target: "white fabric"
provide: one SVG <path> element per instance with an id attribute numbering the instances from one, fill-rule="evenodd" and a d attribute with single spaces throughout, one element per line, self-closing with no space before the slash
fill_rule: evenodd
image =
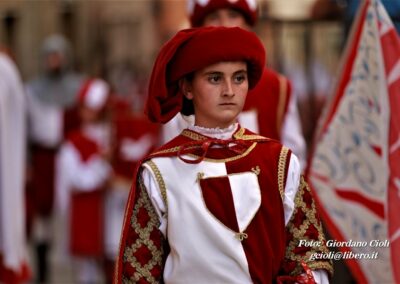
<path id="1" fill-rule="evenodd" d="M 118 185 L 118 187 L 114 185 L 111 189 L 107 191 L 105 201 L 105 233 L 104 231 L 105 255 L 110 259 L 116 259 L 118 253 L 119 247 L 120 235 L 122 228 L 125 209 L 126 203 L 128 199 L 129 193 L 129 186 L 124 186 Z"/>
<path id="2" fill-rule="evenodd" d="M 154 138 L 151 134 L 145 134 L 138 139 L 136 140 L 126 137 L 122 139 L 121 144 L 120 151 L 120 155 L 124 160 L 133 161 L 138 161 L 146 155 L 154 144 L 153 142 Z"/>
<path id="3" fill-rule="evenodd" d="M 143 169 L 142 176 L 144 184 L 161 223 L 159 228 L 163 235 L 170 238 L 170 234 L 174 235 L 170 223 L 167 227 L 168 219 L 165 204 L 162 198 L 160 189 L 155 176 L 149 165 L 145 164 Z M 300 182 L 300 178 L 301 170 L 299 161 L 296 156 L 292 153 L 289 163 L 288 174 L 286 182 L 283 202 L 285 225 L 289 222 L 295 206 L 294 201 Z M 229 176 L 231 186 L 233 190 L 233 194 L 240 230 L 244 229 L 254 211 L 249 214 L 248 208 L 257 207 L 257 194 L 247 203 L 245 202 L 244 195 L 240 193 L 240 186 L 242 181 L 248 182 L 253 179 L 241 179 L 233 175 Z M 186 188 L 191 188 L 197 186 L 191 181 L 186 180 L 185 170 L 182 167 L 183 162 L 178 159 L 161 159 L 169 161 L 174 160 L 172 164 L 161 166 L 158 162 L 157 165 L 165 169 L 174 169 L 169 171 L 167 175 L 162 175 L 167 185 L 169 179 L 172 183 L 179 179 L 181 185 Z M 196 126 L 188 127 L 191 129 L 207 136 L 222 139 L 226 139 L 232 136 L 233 132 L 237 129 L 237 123 L 225 129 L 208 129 Z M 197 171 L 205 173 L 205 177 L 207 177 L 207 171 L 216 176 L 226 175 L 226 171 L 221 164 L 204 162 L 191 166 L 198 167 Z M 176 255 L 172 255 L 172 259 L 166 263 L 165 272 L 166 279 L 172 283 L 179 283 L 185 278 L 174 279 L 174 273 L 177 265 L 183 265 L 184 260 L 182 260 L 176 265 Z M 195 278 L 189 264 L 185 263 L 188 275 L 184 277 L 189 277 L 194 284 L 193 279 L 198 279 L 200 283 L 210 283 L 215 280 L 215 275 L 211 275 L 207 269 L 204 270 L 202 276 L 207 275 L 210 279 L 200 278 Z M 323 270 L 312 271 L 317 283 L 324 284 L 329 283 L 327 272 Z M 251 283 L 250 279 L 241 279 L 237 273 L 235 279 L 223 279 L 228 283 Z M 197 232 L 191 232 L 194 236 L 185 235 L 184 240 L 189 239 L 199 244 L 200 240 L 196 240 Z M 226 255 L 230 254 L 229 249 L 242 250 L 239 246 L 229 248 L 228 244 L 224 243 L 220 248 L 227 248 Z M 218 235 L 229 240 L 230 236 L 225 236 L 226 231 L 221 232 L 216 229 Z M 210 248 L 200 246 L 199 253 L 204 254 Z M 168 202 L 169 206 L 174 207 L 173 202 L 170 194 L 168 196 Z M 187 226 L 189 227 L 194 218 L 189 218 Z M 191 216 L 185 212 L 180 208 L 179 213 Z M 243 266 L 246 261 L 245 258 L 239 261 Z M 178 194 L 172 199 L 179 198 Z M 242 276 L 246 278 L 248 271 L 245 271 L 246 277 Z M 233 242 L 233 246 L 238 243 Z M 208 253 L 213 254 L 212 250 Z M 191 264 L 197 267 L 197 264 Z M 238 271 L 236 270 L 227 270 L 230 271 Z"/>
<path id="4" fill-rule="evenodd" d="M 313 270 L 312 272 L 314 279 L 317 284 L 328 284 L 330 283 L 328 275 L 326 271 L 324 270 L 318 269 L 320 270 Z"/>
<path id="5" fill-rule="evenodd" d="M 96 79 L 91 82 L 87 91 L 84 95 L 83 102 L 84 100 L 84 105 L 92 109 L 100 109 L 105 105 L 108 95 L 109 91 L 109 87 L 107 83 L 105 81 L 98 79 Z"/>
<path id="6" fill-rule="evenodd" d="M 167 260 L 164 272 L 164 280 L 168 283 L 192 282 L 194 278 L 200 283 L 211 283 L 217 279 L 222 283 L 251 283 L 251 279 L 246 258 L 241 244 L 235 237 L 235 232 L 228 230 L 219 223 L 215 224 L 215 220 L 208 210 L 201 206 L 203 198 L 197 182 L 191 179 L 194 171 L 205 173 L 203 178 L 227 175 L 225 164 L 204 161 L 200 164 L 188 165 L 177 158 L 167 159 L 152 159 L 162 171 L 164 180 L 168 189 L 168 202 L 170 209 L 179 206 L 179 210 L 166 212 L 166 208 L 154 173 L 149 165 L 145 163 L 142 177 L 150 198 L 161 221 L 160 230 L 176 246 L 171 248 L 171 253 Z M 228 176 L 232 187 L 236 213 L 240 229 L 244 230 L 251 221 L 260 206 L 261 196 L 257 178 L 253 172 L 248 172 L 239 174 L 233 174 Z M 288 178 L 284 206 L 286 224 L 292 213 L 294 208 L 293 199 L 297 191 L 300 173 L 297 158 L 292 155 L 289 171 L 292 178 Z M 237 128 L 237 123 L 225 129 L 210 129 L 194 126 L 190 128 L 205 135 L 221 139 L 230 137 Z M 193 221 L 210 224 L 208 228 L 210 235 L 219 236 L 211 240 L 195 230 L 203 225 L 193 225 Z M 211 260 L 201 259 L 203 255 L 212 258 L 211 264 L 216 261 L 228 269 L 221 271 L 211 272 L 207 264 Z M 182 196 L 182 191 L 174 192 L 169 184 L 175 184 L 178 179 L 180 187 L 198 189 L 194 191 L 184 191 L 186 196 Z M 169 223 L 167 219 L 180 220 L 178 227 L 183 226 L 189 228 L 184 236 L 178 233 L 179 227 L 175 233 L 175 222 Z M 245 188 L 241 184 L 249 182 L 254 185 L 248 188 L 256 189 L 249 194 L 239 190 Z M 194 263 L 187 260 L 184 255 L 189 252 L 200 256 Z M 224 271 L 236 271 L 239 273 L 224 273 Z M 217 255 L 214 249 L 217 246 L 219 250 Z M 197 243 L 194 249 L 192 243 Z M 190 173 L 185 174 L 189 169 Z M 183 198 L 186 201 L 180 202 Z M 192 267 L 196 267 L 195 272 Z"/>
<path id="7" fill-rule="evenodd" d="M 242 111 L 238 117 L 238 119 L 239 123 L 251 131 L 255 133 L 259 133 L 258 116 L 257 111 L 256 109 L 252 109 L 250 110 Z"/>
<path id="8" fill-rule="evenodd" d="M 72 188 L 83 192 L 87 191 L 91 191 L 102 185 L 107 179 L 111 171 L 110 165 L 102 157 L 97 155 L 92 157 L 87 162 L 82 162 L 79 152 L 70 142 L 66 142 L 61 148 L 56 159 L 56 196 L 57 206 L 61 211 L 65 213 L 68 207 L 69 201 L 69 196 Z"/>
<path id="9" fill-rule="evenodd" d="M 194 125 L 194 115 L 188 116 L 183 115 L 180 113 L 176 114 L 171 120 L 163 125 L 161 131 L 161 144 L 164 144 L 171 140 L 177 136 L 182 132 L 182 130 Z"/>
<path id="10" fill-rule="evenodd" d="M 217 283 L 243 283 L 252 283 L 245 254 L 241 242 L 235 238 L 235 232 L 228 229 L 220 222 L 215 222 L 215 218 L 203 204 L 202 192 L 197 181 L 193 176 L 193 171 L 203 172 L 206 177 L 222 176 L 227 175 L 225 164 L 204 161 L 195 165 L 189 165 L 176 158 L 169 159 L 155 158 L 153 161 L 161 171 L 168 191 L 168 213 L 166 217 L 169 220 L 179 220 L 179 222 L 168 222 L 167 236 L 169 240 L 171 251 L 167 259 L 164 270 L 164 283 Z M 220 263 L 226 269 L 216 269 L 209 267 L 210 263 Z M 177 190 L 176 181 L 179 180 L 179 187 L 187 190 Z M 182 227 L 186 228 L 182 235 Z M 208 238 L 211 234 L 215 238 Z M 232 275 L 231 271 L 238 272 Z M 203 230 L 207 230 L 206 235 Z M 215 252 L 218 247 L 218 253 Z"/>
<path id="11" fill-rule="evenodd" d="M 283 121 L 281 136 L 281 143 L 290 149 L 298 158 L 300 162 L 301 171 L 304 171 L 306 164 L 306 154 L 306 145 L 301 126 L 300 122 L 300 118 L 297 105 L 297 100 L 294 92 L 290 101 L 289 102 L 288 109 Z"/>
<path id="12" fill-rule="evenodd" d="M 242 232 L 248 227 L 261 205 L 261 192 L 258 181 L 257 175 L 253 172 L 244 172 L 246 173 L 234 174 L 228 175 L 230 185 L 232 192 L 233 200 L 235 207 L 236 214 L 239 230 Z"/>
<path id="13" fill-rule="evenodd" d="M 3 256 L 5 266 L 10 269 L 19 272 L 22 263 L 27 263 L 27 255 L 26 246 L 24 190 L 26 149 L 25 151 L 26 131 L 25 102 L 23 85 L 15 64 L 6 56 L 0 53 L 0 252 Z"/>
<path id="14" fill-rule="evenodd" d="M 29 135 L 33 141 L 41 145 L 49 147 L 56 147 L 62 142 L 63 134 L 63 120 L 64 110 L 59 106 L 50 104 L 46 104 L 35 98 L 32 92 L 28 86 L 27 89 L 27 100 L 29 120 Z"/>
<path id="15" fill-rule="evenodd" d="M 195 125 L 187 127 L 191 130 L 202 134 L 206 136 L 211 137 L 218 139 L 227 139 L 231 138 L 234 133 L 237 129 L 239 124 L 235 123 L 226 128 L 207 128 Z"/>

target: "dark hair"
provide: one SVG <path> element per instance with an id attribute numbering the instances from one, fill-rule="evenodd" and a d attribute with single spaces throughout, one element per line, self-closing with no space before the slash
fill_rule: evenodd
<path id="1" fill-rule="evenodd" d="M 189 115 L 193 115 L 194 113 L 194 108 L 193 101 L 188 99 L 187 99 L 185 95 L 182 95 L 182 107 L 180 112 L 184 115 L 188 116 Z M 187 74 L 180 80 L 185 80 L 190 83 L 191 82 L 193 81 L 194 77 L 194 72 L 192 72 Z"/>

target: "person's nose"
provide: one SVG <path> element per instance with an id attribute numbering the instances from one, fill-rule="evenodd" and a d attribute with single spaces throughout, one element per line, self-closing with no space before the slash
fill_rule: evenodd
<path id="1" fill-rule="evenodd" d="M 234 88 L 233 83 L 229 80 L 227 80 L 226 82 L 225 80 L 223 92 L 223 96 L 227 96 L 230 97 L 234 96 Z"/>

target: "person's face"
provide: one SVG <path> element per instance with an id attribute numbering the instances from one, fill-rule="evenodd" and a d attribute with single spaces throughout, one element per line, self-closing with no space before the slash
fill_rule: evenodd
<path id="1" fill-rule="evenodd" d="M 89 124 L 94 123 L 100 120 L 101 115 L 101 111 L 81 105 L 80 110 L 80 117 L 83 124 Z"/>
<path id="2" fill-rule="evenodd" d="M 218 9 L 207 15 L 204 19 L 203 26 L 217 26 L 234 27 L 238 27 L 249 30 L 250 28 L 245 19 L 243 15 L 239 12 L 235 10 L 231 9 L 223 8 L 225 9 Z"/>
<path id="3" fill-rule="evenodd" d="M 52 73 L 60 73 L 65 63 L 64 62 L 64 56 L 60 53 L 56 52 L 52 52 L 47 55 L 45 59 L 45 64 L 47 72 Z"/>
<path id="4" fill-rule="evenodd" d="M 183 79 L 181 87 L 186 98 L 193 101 L 195 116 L 195 124 L 199 126 L 210 128 L 217 128 L 215 127 L 225 128 L 236 122 L 237 117 L 244 105 L 248 90 L 247 63 L 240 61 L 236 62 L 222 62 L 211 65 L 195 72 L 192 80 Z"/>

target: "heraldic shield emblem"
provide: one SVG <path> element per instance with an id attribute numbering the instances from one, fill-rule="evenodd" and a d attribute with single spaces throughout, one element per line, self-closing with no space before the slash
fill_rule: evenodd
<path id="1" fill-rule="evenodd" d="M 241 234 L 249 225 L 259 209 L 261 204 L 261 193 L 257 175 L 252 172 L 244 172 L 215 177 L 199 177 L 199 181 L 204 202 L 207 209 L 217 220 L 230 230 Z"/>

